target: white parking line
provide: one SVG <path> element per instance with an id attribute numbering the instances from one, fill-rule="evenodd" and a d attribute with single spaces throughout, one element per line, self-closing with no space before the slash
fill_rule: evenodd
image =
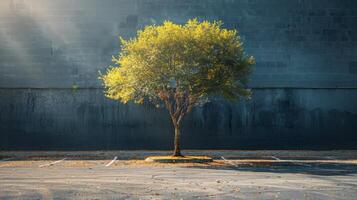
<path id="1" fill-rule="evenodd" d="M 310 165 L 304 164 L 300 162 L 302 161 L 298 160 L 283 160 L 278 158 L 274 156 L 269 156 L 272 158 L 278 161 L 287 162 L 289 162 L 297 165 L 306 166 L 310 167 Z"/>
<path id="2" fill-rule="evenodd" d="M 13 159 L 15 158 L 6 158 L 1 160 L 0 161 L 1 162 L 3 162 L 8 161 Z"/>
<path id="3" fill-rule="evenodd" d="M 327 159 L 334 160 L 337 158 L 333 156 L 326 156 Z"/>
<path id="4" fill-rule="evenodd" d="M 274 156 L 269 156 L 272 158 L 276 160 L 280 160 L 278 161 L 282 160 Z"/>
<path id="5" fill-rule="evenodd" d="M 221 158 L 229 164 L 233 166 L 238 167 L 238 165 L 234 164 L 232 161 L 225 159 L 222 155 Z"/>
<path id="6" fill-rule="evenodd" d="M 104 166 L 106 166 L 107 167 L 114 163 L 117 159 L 117 156 L 115 156 L 113 160 Z"/>
<path id="7" fill-rule="evenodd" d="M 269 156 L 272 158 L 278 161 L 283 162 L 288 162 L 298 165 L 304 166 L 311 167 L 310 165 L 302 163 L 298 160 L 283 160 L 278 158 L 274 156 Z M 233 166 L 238 167 L 238 165 L 234 164 L 232 161 L 225 159 L 222 155 L 221 158 L 229 164 Z M 250 163 L 246 163 L 252 166 L 253 164 Z"/>
<path id="8" fill-rule="evenodd" d="M 0 163 L 4 163 L 4 162 L 13 160 L 15 158 L 10 157 L 12 158 L 7 158 L 0 160 Z M 1 167 L 5 165 L 0 165 L 0 167 Z"/>
<path id="9" fill-rule="evenodd" d="M 47 164 L 39 165 L 40 168 L 44 167 L 51 166 L 58 163 L 63 161 L 67 159 L 65 158 L 63 158 L 63 159 L 52 162 Z"/>
<path id="10" fill-rule="evenodd" d="M 311 167 L 312 166 L 308 164 L 304 164 L 301 160 L 280 160 L 283 161 L 293 163 L 293 164 L 307 167 Z"/>

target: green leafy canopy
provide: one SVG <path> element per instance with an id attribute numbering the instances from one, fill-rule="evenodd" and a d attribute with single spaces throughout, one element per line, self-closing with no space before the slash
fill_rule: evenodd
<path id="1" fill-rule="evenodd" d="M 105 87 L 105 93 L 107 97 L 124 103 L 131 101 L 138 103 L 142 103 L 148 101 L 155 103 L 175 99 L 184 98 L 187 104 L 186 111 L 189 111 L 189 105 L 194 106 L 205 100 L 208 96 L 222 96 L 229 100 L 234 100 L 240 97 L 249 97 L 251 93 L 246 87 L 248 76 L 255 61 L 253 57 L 245 55 L 241 41 L 236 30 L 229 30 L 222 27 L 222 22 L 218 21 L 211 22 L 207 21 L 200 22 L 196 19 L 192 19 L 183 25 L 175 24 L 169 21 L 165 21 L 162 25 L 154 25 L 146 26 L 143 30 L 139 30 L 136 37 L 128 40 L 121 38 L 122 47 L 119 55 L 113 57 L 114 66 L 110 67 L 105 74 L 99 76 Z"/>

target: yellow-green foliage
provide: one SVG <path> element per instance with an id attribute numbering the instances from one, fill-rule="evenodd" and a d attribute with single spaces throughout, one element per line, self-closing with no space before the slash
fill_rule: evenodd
<path id="1" fill-rule="evenodd" d="M 185 25 L 175 24 L 169 21 L 164 22 L 163 25 L 158 26 L 154 25 L 148 26 L 138 32 L 136 37 L 129 40 L 125 40 L 121 38 L 122 49 L 119 55 L 113 57 L 114 66 L 110 67 L 106 73 L 99 78 L 104 82 L 106 97 L 124 102 L 133 101 L 137 103 L 141 103 L 145 100 L 154 101 L 158 100 L 159 92 L 174 91 L 187 93 L 200 99 L 212 95 L 217 95 L 222 96 L 230 100 L 236 99 L 240 96 L 249 97 L 250 91 L 245 88 L 251 68 L 254 63 L 253 57 L 244 55 L 242 44 L 236 30 L 230 30 L 222 28 L 222 22 L 210 22 L 206 21 L 200 22 L 196 19 L 188 21 Z"/>

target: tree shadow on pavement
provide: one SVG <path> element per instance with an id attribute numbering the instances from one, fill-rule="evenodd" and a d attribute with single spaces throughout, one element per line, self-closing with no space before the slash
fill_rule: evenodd
<path id="1" fill-rule="evenodd" d="M 273 163 L 275 164 L 269 163 L 271 164 L 230 164 L 222 165 L 208 164 L 205 166 L 189 166 L 189 168 L 209 169 L 222 170 L 231 170 L 249 172 L 254 172 L 277 173 L 284 173 L 301 174 L 305 174 L 323 176 L 337 176 L 350 175 L 357 174 L 357 164 L 335 163 L 303 163 L 305 164 L 297 163 Z"/>

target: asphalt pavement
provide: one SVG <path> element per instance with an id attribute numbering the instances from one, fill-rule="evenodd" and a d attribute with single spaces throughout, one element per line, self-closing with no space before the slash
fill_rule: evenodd
<path id="1" fill-rule="evenodd" d="M 72 152 L 55 153 L 45 152 L 0 152 L 0 199 L 357 199 L 357 165 L 354 151 L 342 152 L 325 152 L 308 154 L 300 152 L 281 152 L 263 152 L 245 152 L 215 153 L 215 162 L 210 164 L 150 164 L 138 159 L 142 156 L 156 154 L 151 152 L 141 152 L 139 157 L 137 151 L 134 157 L 123 156 L 124 152 L 86 152 L 97 156 L 89 157 L 84 153 Z M 205 152 L 193 152 L 189 154 L 205 154 Z M 134 152 L 125 152 L 130 155 Z M 236 155 L 242 155 L 243 159 Z M 250 163 L 249 160 L 256 160 Z M 265 162 L 271 160 L 275 162 Z"/>

